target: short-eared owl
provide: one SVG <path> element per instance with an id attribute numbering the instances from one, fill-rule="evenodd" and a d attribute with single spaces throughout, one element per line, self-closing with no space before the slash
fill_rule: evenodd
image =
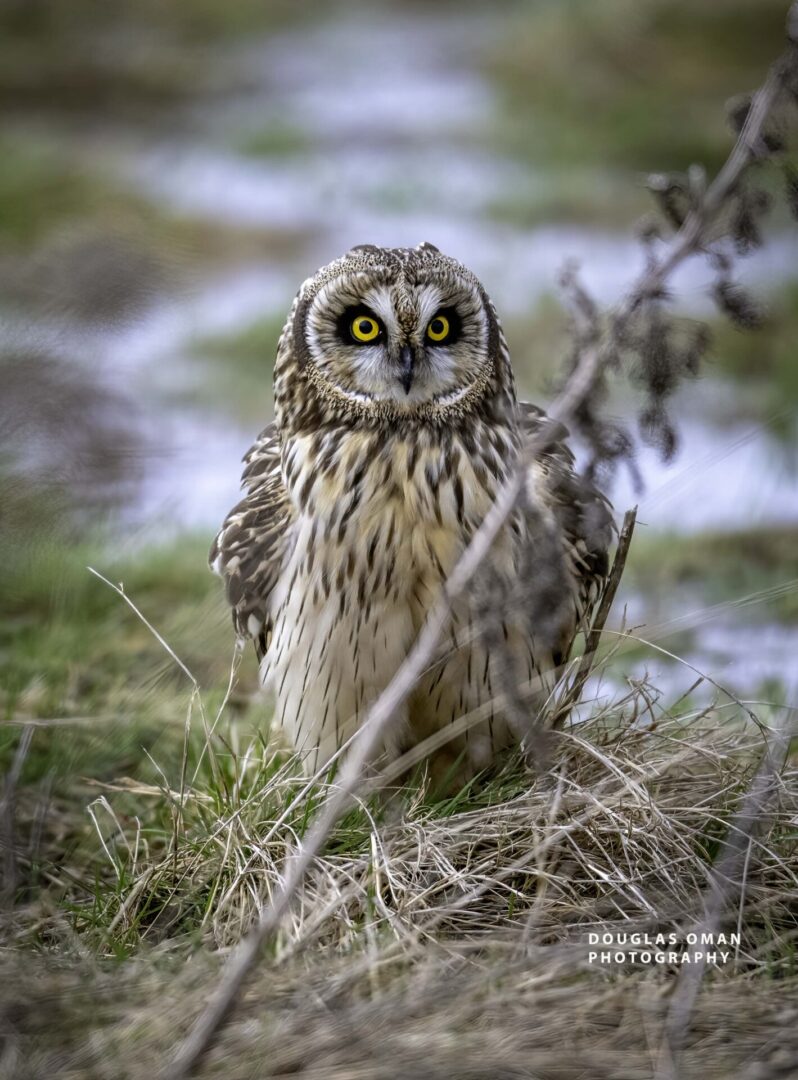
<path id="1" fill-rule="evenodd" d="M 323 766 L 356 728 L 406 656 L 436 595 L 488 510 L 524 443 L 546 420 L 540 409 L 516 401 L 508 349 L 492 303 L 473 273 L 426 242 L 411 250 L 359 246 L 303 282 L 279 339 L 274 378 L 276 420 L 263 431 L 245 458 L 244 499 L 230 512 L 211 550 L 212 567 L 224 578 L 237 632 L 254 639 L 263 685 L 274 693 L 277 721 L 310 770 Z M 605 573 L 612 526 L 608 507 L 597 491 L 578 479 L 560 428 L 529 472 L 525 500 L 508 520 L 488 557 L 493 578 L 504 583 L 500 623 L 504 660 L 510 654 L 523 680 L 547 687 Z M 507 669 L 483 632 L 482 600 L 476 592 L 456 603 L 445 643 L 389 733 L 382 751 L 389 758 L 467 713 L 478 721 L 445 748 L 446 759 L 463 762 L 466 774 L 481 768 L 514 739 L 499 702 Z M 555 574 L 561 587 L 546 617 L 556 622 L 540 635 L 519 602 L 529 578 Z"/>

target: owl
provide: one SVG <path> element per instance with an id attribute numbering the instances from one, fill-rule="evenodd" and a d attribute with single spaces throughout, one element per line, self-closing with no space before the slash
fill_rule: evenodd
<path id="1" fill-rule="evenodd" d="M 517 401 L 507 344 L 492 302 L 474 273 L 427 242 L 409 250 L 358 246 L 302 283 L 279 339 L 274 372 L 275 417 L 245 457 L 242 500 L 229 512 L 211 549 L 211 567 L 223 578 L 237 633 L 254 641 L 262 685 L 274 696 L 275 720 L 310 774 L 324 767 L 354 733 L 404 660 L 443 585 L 517 463 L 527 441 L 546 427 L 545 445 L 527 468 L 523 496 L 485 557 L 484 581 L 453 604 L 442 646 L 383 739 L 378 760 L 387 762 L 464 716 L 456 737 L 441 741 L 430 767 L 464 779 L 485 768 L 520 737 L 504 706 L 508 673 L 529 691 L 525 699 L 532 713 L 545 707 L 554 679 L 606 576 L 613 526 L 610 506 L 598 491 L 578 477 L 563 429 L 550 424 L 541 409 Z"/>

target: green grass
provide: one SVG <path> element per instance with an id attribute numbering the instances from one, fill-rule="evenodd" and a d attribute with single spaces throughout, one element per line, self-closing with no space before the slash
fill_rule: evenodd
<path id="1" fill-rule="evenodd" d="M 563 359 L 568 340 L 567 317 L 558 297 L 553 294 L 544 294 L 528 314 L 503 320 L 506 335 L 515 373 L 519 383 L 519 396 L 536 401 L 551 395 L 555 378 L 562 370 Z"/>
<path id="2" fill-rule="evenodd" d="M 206 84 L 212 67 L 206 50 L 294 25 L 314 15 L 315 5 L 298 6 L 283 0 L 245 0 L 231 5 L 212 0 L 142 0 L 127 0 L 111 5 L 95 0 L 79 0 L 65 5 L 41 0 L 4 4 L 3 33 L 0 39 L 0 103 L 13 108 L 44 107 L 50 111 L 82 114 L 96 112 L 100 101 L 103 115 L 137 122 L 157 120 L 163 107 L 187 100 Z"/>
<path id="3" fill-rule="evenodd" d="M 589 168 L 558 167 L 542 161 L 537 164 L 541 171 L 535 182 L 493 201 L 487 209 L 492 220 L 523 229 L 530 229 L 555 222 L 609 228 L 625 226 L 652 209 L 650 196 L 642 183 L 624 178 L 600 165 Z"/>
<path id="4" fill-rule="evenodd" d="M 766 420 L 775 414 L 774 429 L 786 436 L 793 433 L 795 412 L 798 407 L 798 366 L 795 361 L 796 354 L 795 343 L 798 338 L 798 282 L 794 282 L 767 302 L 765 323 L 753 336 L 735 329 L 725 320 L 717 320 L 713 328 L 712 362 L 707 370 L 717 370 L 737 381 L 741 405 L 748 415 L 755 414 Z"/>
<path id="5" fill-rule="evenodd" d="M 27 807 L 43 803 L 56 815 L 39 828 L 20 873 L 20 897 L 28 902 L 48 880 L 62 882 L 53 894 L 79 930 L 96 920 L 128 878 L 121 863 L 110 871 L 86 807 L 105 792 L 102 785 L 133 782 L 158 791 L 163 782 L 160 761 L 178 787 L 185 721 L 191 707 L 191 683 L 147 627 L 115 591 L 88 571 L 90 564 L 123 588 L 202 685 L 204 709 L 217 710 L 223 699 L 233 659 L 233 634 L 220 583 L 207 568 L 208 537 L 182 537 L 179 542 L 121 558 L 99 544 L 35 541 L 23 552 L 4 549 L 3 616 L 0 632 L 0 708 L 0 775 L 8 773 L 24 729 L 33 733 L 18 782 L 22 830 Z M 141 820 L 143 843 L 156 852 L 171 821 L 169 804 L 156 800 L 157 814 L 149 814 L 152 797 L 141 800 L 121 794 L 115 805 L 122 821 Z M 230 723 L 255 731 L 264 717 L 250 712 L 249 694 L 255 682 L 254 657 L 246 655 L 240 668 L 236 690 L 227 706 Z"/>
<path id="6" fill-rule="evenodd" d="M 127 555 L 99 542 L 52 542 L 4 551 L 2 590 L 0 776 L 20 765 L 14 800 L 14 906 L 4 924 L 0 1004 L 26 1002 L 13 1035 L 21 1057 L 7 1075 L 22 1078 L 25 1067 L 65 1078 L 64 1046 L 72 1068 L 142 1079 L 162 1064 L 218 979 L 220 952 L 236 943 L 282 879 L 286 858 L 305 833 L 328 788 L 326 779 L 309 786 L 269 728 L 270 707 L 255 696 L 255 658 L 246 650 L 229 696 L 233 634 L 219 584 L 205 568 L 208 536 L 189 537 Z M 556 741 L 554 783 L 536 781 L 516 755 L 462 791 L 436 796 L 420 770 L 397 796 L 370 795 L 342 817 L 276 939 L 271 942 L 209 1074 L 281 1076 L 335 1051 L 327 1076 L 342 1080 L 350 1067 L 376 1077 L 344 1029 L 331 1031 L 305 991 L 310 983 L 360 1032 L 400 1027 L 408 1038 L 393 1051 L 394 1077 L 420 1074 L 414 1044 L 448 1076 L 460 1061 L 471 1024 L 443 1004 L 454 987 L 476 1013 L 494 1012 L 503 1034 L 479 1078 L 493 1080 L 496 1056 L 522 1046 L 528 972 L 536 972 L 536 1043 L 521 1058 L 562 1041 L 554 1016 L 538 995 L 548 985 L 579 1001 L 580 1015 L 592 1015 L 608 992 L 607 976 L 583 966 L 586 928 L 670 927 L 681 924 L 705 885 L 705 872 L 761 754 L 761 737 L 726 708 L 698 718 L 688 702 L 655 706 L 635 687 L 612 704 L 593 704 L 591 721 Z M 753 1010 L 769 999 L 769 985 L 790 986 L 796 977 L 793 909 L 785 899 L 797 876 L 793 764 L 784 773 L 780 808 L 750 863 L 739 967 L 707 978 L 695 1015 L 714 1016 L 728 993 L 745 991 Z M 774 533 L 686 547 L 641 545 L 628 573 L 702 587 L 715 571 L 730 577 L 750 564 L 751 582 L 794 559 L 793 537 Z M 660 970 L 614 974 L 615 992 L 629 1002 L 663 990 L 669 975 Z M 93 565 L 124 591 L 199 680 L 195 687 L 120 595 L 85 570 Z M 760 1022 L 725 1046 L 735 1063 L 749 1054 Z M 615 1037 L 606 1025 L 590 1053 L 612 1054 Z M 461 962 L 479 964 L 483 978 L 460 983 Z M 303 1017 L 301 1041 L 287 1022 L 289 1000 Z M 649 1052 L 624 1035 L 624 1061 Z M 760 720 L 772 724 L 780 712 L 763 708 Z M 401 1020 L 405 1000 L 414 1002 L 414 1016 Z M 665 1017 L 652 1011 L 653 1031 Z"/>
<path id="7" fill-rule="evenodd" d="M 731 139 L 720 121 L 727 98 L 758 86 L 773 58 L 784 48 L 786 4 L 780 0 L 702 0 L 689 6 L 675 0 L 643 0 L 633 5 L 617 0 L 597 5 L 587 0 L 548 1 L 518 6 L 493 54 L 489 69 L 502 96 L 505 116 L 504 145 L 528 159 L 548 166 L 615 167 L 644 171 L 683 169 L 696 160 L 716 169 L 729 151 Z"/>
<path id="8" fill-rule="evenodd" d="M 696 608 L 700 600 L 709 605 L 727 601 L 732 605 L 746 597 L 762 594 L 762 601 L 746 608 L 746 618 L 753 622 L 774 620 L 787 623 L 798 622 L 798 527 L 786 526 L 694 535 L 667 535 L 649 536 L 639 529 L 627 565 L 625 586 L 641 592 L 653 602 L 673 597 L 674 589 L 689 593 Z"/>
<path id="9" fill-rule="evenodd" d="M 264 425 L 273 413 L 272 383 L 277 344 L 286 317 L 282 313 L 265 317 L 232 335 L 204 339 L 196 344 L 195 355 L 205 374 L 203 393 L 212 401 L 243 421 Z"/>
<path id="10" fill-rule="evenodd" d="M 103 697 L 120 682 L 156 681 L 162 677 L 164 652 L 122 600 L 85 568 L 90 564 L 115 583 L 121 583 L 146 616 L 172 639 L 173 645 L 200 679 L 220 678 L 229 660 L 231 635 L 220 584 L 207 568 L 208 538 L 183 537 L 172 545 L 121 558 L 93 544 L 70 544 L 68 539 L 32 541 L 27 549 L 17 554 L 4 549 L 3 598 L 4 615 L 0 645 L 6 692 L 17 695 L 36 682 L 47 688 L 41 707 L 48 710 L 66 702 L 70 685 L 76 681 L 91 691 L 91 706 L 102 703 Z M 227 654 L 219 661 L 219 651 Z"/>
<path id="11" fill-rule="evenodd" d="M 0 278 L 7 296 L 31 295 L 38 306 L 50 305 L 59 288 L 59 274 L 76 274 L 67 261 L 70 242 L 78 248 L 81 238 L 102 238 L 111 251 L 115 241 L 129 244 L 133 255 L 147 255 L 149 280 L 141 284 L 150 288 L 179 288 L 186 278 L 196 274 L 198 264 L 204 268 L 264 258 L 291 259 L 305 242 L 301 231 L 233 227 L 211 220 L 178 214 L 159 208 L 112 177 L 107 172 L 79 159 L 78 155 L 46 137 L 6 133 L 0 136 L 0 156 L 4 162 L 0 175 L 0 239 L 15 255 L 34 255 L 27 269 L 10 264 L 0 267 Z"/>
<path id="12" fill-rule="evenodd" d="M 270 942 L 222 1044 L 223 1075 L 283 1076 L 286 1061 L 320 1061 L 335 1047 L 328 1075 L 341 1080 L 361 1057 L 360 1043 L 378 1015 L 387 1032 L 402 1024 L 408 1038 L 394 1050 L 389 1073 L 361 1064 L 363 1077 L 418 1075 L 413 1045 L 448 1076 L 463 1061 L 469 1024 L 445 1007 L 448 992 L 472 1003 L 476 1018 L 491 1012 L 504 1035 L 480 1077 L 485 1080 L 505 1047 L 521 1047 L 530 970 L 541 985 L 535 997 L 536 1040 L 517 1060 L 558 1045 L 558 1075 L 583 1075 L 566 1069 L 582 1038 L 573 1032 L 567 1047 L 541 994 L 550 986 L 589 1016 L 608 993 L 607 977 L 584 966 L 586 928 L 664 930 L 677 926 L 704 885 L 704 871 L 748 782 L 762 743 L 745 735 L 737 720 L 660 717 L 658 727 L 636 727 L 622 711 L 604 711 L 557 747 L 557 772 L 565 789 L 534 783 L 517 760 L 480 787 L 440 802 L 408 789 L 401 803 L 372 798 L 342 818 L 276 941 Z M 189 720 L 161 716 L 166 735 L 130 763 L 113 729 L 100 729 L 119 772 L 97 773 L 98 762 L 87 755 L 69 763 L 75 776 L 68 792 L 49 776 L 24 775 L 16 798 L 18 905 L 5 929 L 15 948 L 3 956 L 2 1003 L 11 984 L 26 1007 L 16 1026 L 16 1045 L 49 1076 L 69 1075 L 55 1056 L 69 1045 L 71 1062 L 91 1072 L 114 1063 L 115 1075 L 144 1077 L 165 1060 L 218 979 L 219 949 L 235 943 L 280 881 L 286 856 L 305 832 L 325 789 L 304 787 L 290 758 L 272 748 L 251 719 L 204 705 L 207 733 L 196 697 Z M 779 816 L 750 863 L 740 970 L 707 977 L 695 1015 L 714 1014 L 719 993 L 744 990 L 753 1016 L 776 984 L 782 994 L 795 981 L 794 913 L 784 901 L 798 853 L 789 821 L 794 810 L 793 765 L 785 775 Z M 613 973 L 615 1018 L 589 1040 L 592 1057 L 611 1052 L 624 1001 L 663 992 L 671 973 L 645 970 Z M 309 983 L 349 1019 L 339 1031 L 307 1004 Z M 54 755 L 65 731 L 36 728 L 25 767 L 50 739 Z M 730 1039 L 725 1052 L 748 1056 L 762 1021 Z M 276 1020 L 290 1004 L 303 1012 L 302 1035 Z M 645 1060 L 650 1048 L 625 1037 L 624 1060 Z M 665 1014 L 649 1008 L 649 1033 L 659 1031 Z M 465 979 L 458 956 L 483 977 Z M 413 1018 L 401 1019 L 405 1001 L 413 1001 Z M 526 1003 L 518 1016 L 511 1002 Z"/>
<path id="13" fill-rule="evenodd" d="M 275 159 L 295 157 L 304 153 L 311 147 L 308 135 L 300 129 L 283 123 L 272 123 L 247 132 L 239 141 L 238 149 L 243 153 L 253 157 Z"/>
<path id="14" fill-rule="evenodd" d="M 112 214 L 120 216 L 142 205 L 141 201 L 125 194 L 108 183 L 90 174 L 51 144 L 31 138 L 0 137 L 0 155 L 4 161 L 0 173 L 0 236 L 8 245 L 29 246 L 57 228 L 63 228 L 92 217 L 99 220 Z"/>

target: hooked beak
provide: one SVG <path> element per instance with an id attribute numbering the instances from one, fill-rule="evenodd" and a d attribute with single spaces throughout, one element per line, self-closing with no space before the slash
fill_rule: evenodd
<path id="1" fill-rule="evenodd" d="M 415 357 L 412 348 L 408 345 L 403 345 L 400 351 L 399 362 L 400 381 L 406 393 L 408 395 L 413 381 Z"/>

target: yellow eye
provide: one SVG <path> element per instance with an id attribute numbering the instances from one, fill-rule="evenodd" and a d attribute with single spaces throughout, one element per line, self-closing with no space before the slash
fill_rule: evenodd
<path id="1" fill-rule="evenodd" d="M 380 327 L 376 319 L 366 315 L 359 315 L 351 321 L 350 330 L 352 337 L 359 342 L 366 343 L 374 341 L 380 335 Z"/>
<path id="2" fill-rule="evenodd" d="M 450 323 L 448 319 L 445 315 L 439 314 L 432 319 L 427 328 L 427 337 L 432 341 L 437 343 L 442 342 L 450 335 Z"/>

